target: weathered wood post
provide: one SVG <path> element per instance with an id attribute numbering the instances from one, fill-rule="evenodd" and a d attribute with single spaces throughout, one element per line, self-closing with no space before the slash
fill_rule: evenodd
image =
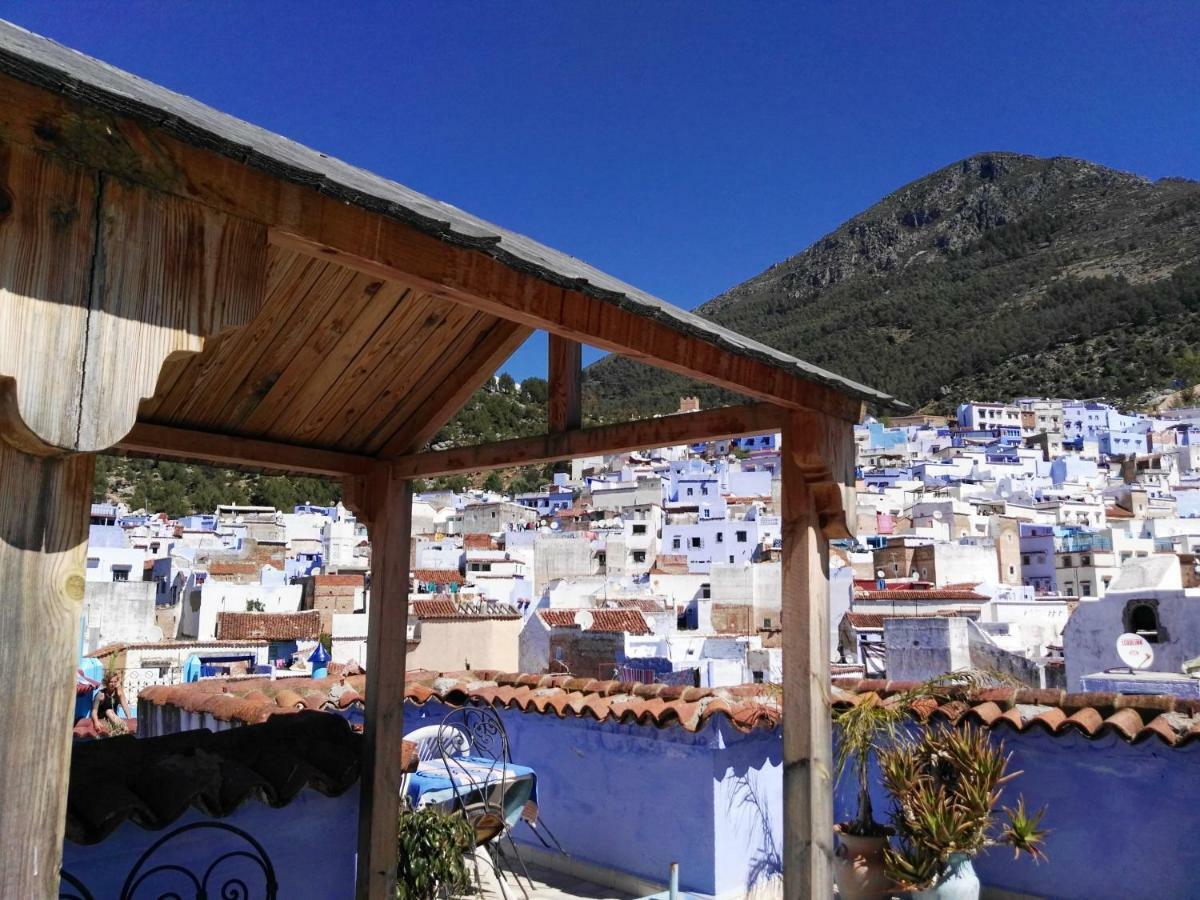
<path id="1" fill-rule="evenodd" d="M 407 622 L 410 576 L 412 482 L 396 476 L 388 463 L 381 463 L 377 471 L 368 477 L 347 481 L 349 503 L 368 525 L 371 537 L 371 576 L 368 616 L 367 672 L 363 767 L 361 775 L 356 896 L 361 900 L 390 900 L 394 897 L 397 857 L 397 817 L 400 809 L 401 751 L 406 670 Z"/>
<path id="2" fill-rule="evenodd" d="M 7 897 L 56 897 L 65 818 L 75 680 L 74 674 L 83 597 L 93 458 L 82 454 L 58 458 L 36 457 L 20 452 L 0 438 L 0 682 L 9 698 L 27 698 L 35 703 L 38 714 L 24 717 L 19 725 L 11 720 L 0 737 L 0 850 L 5 861 L 0 893 Z"/>
<path id="3" fill-rule="evenodd" d="M 99 169 L 86 164 L 90 128 L 115 141 L 118 131 L 100 116 L 69 128 L 48 115 L 41 127 L 80 143 L 52 152 L 23 145 L 14 131 L 0 148 L 0 683 L 12 698 L 36 697 L 41 713 L 0 733 L 0 897 L 55 897 L 64 831 L 74 697 L 94 452 L 113 446 L 133 427 L 141 398 L 153 394 L 164 361 L 173 354 L 199 351 L 208 336 L 251 320 L 261 304 L 265 279 L 266 229 L 139 185 L 136 151 L 110 156 Z M 112 179 L 102 166 L 123 159 L 126 169 Z"/>
<path id="4" fill-rule="evenodd" d="M 786 900 L 832 897 L 833 822 L 832 744 L 830 658 L 828 537 L 846 535 L 842 491 L 853 482 L 853 431 L 850 423 L 811 413 L 788 412 L 781 447 L 783 563 L 782 574 L 784 781 L 784 890 Z"/>

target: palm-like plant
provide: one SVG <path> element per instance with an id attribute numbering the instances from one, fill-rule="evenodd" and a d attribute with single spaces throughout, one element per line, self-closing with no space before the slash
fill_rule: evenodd
<path id="1" fill-rule="evenodd" d="M 896 804 L 892 819 L 897 845 L 884 851 L 888 875 L 907 889 L 921 889 L 936 883 L 946 872 L 951 854 L 964 853 L 972 856 L 1001 843 L 1012 847 L 1016 855 L 1027 852 L 1036 862 L 1044 857 L 1043 845 L 1046 831 L 1039 826 L 1045 810 L 1029 814 L 1021 797 L 1014 808 L 998 808 L 1003 786 L 1021 773 L 1007 771 L 1010 758 L 1002 746 L 993 746 L 984 730 L 969 725 L 960 730 L 945 726 L 924 728 L 917 737 L 898 741 L 878 752 L 883 782 Z M 1007 821 L 999 825 L 1000 811 Z"/>

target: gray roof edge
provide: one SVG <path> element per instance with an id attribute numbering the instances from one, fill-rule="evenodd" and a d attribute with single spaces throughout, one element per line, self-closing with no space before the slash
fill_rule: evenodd
<path id="1" fill-rule="evenodd" d="M 668 325 L 681 333 L 708 341 L 734 354 L 752 358 L 868 402 L 895 409 L 908 407 L 886 393 L 843 377 L 696 316 L 603 273 L 577 259 L 398 184 L 229 115 L 0 19 L 0 72 L 51 91 L 91 103 L 118 115 L 135 117 L 184 141 L 359 207 L 395 219 L 450 244 L 484 253 L 512 268 L 561 287 L 574 289 Z"/>

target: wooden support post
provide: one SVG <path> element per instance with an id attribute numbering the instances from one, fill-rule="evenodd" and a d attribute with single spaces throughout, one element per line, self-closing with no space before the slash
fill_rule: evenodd
<path id="1" fill-rule="evenodd" d="M 582 424 L 582 346 L 579 342 L 551 333 L 549 337 L 548 394 L 548 423 L 550 432 L 561 432 L 580 428 Z"/>
<path id="2" fill-rule="evenodd" d="M 389 465 L 383 463 L 371 476 L 351 482 L 348 501 L 369 525 L 372 541 L 371 580 L 369 595 L 365 737 L 360 799 L 356 897 L 360 900 L 390 900 L 394 897 L 397 856 L 397 817 L 399 812 L 406 658 L 412 495 L 411 482 L 396 476 Z"/>
<path id="3" fill-rule="evenodd" d="M 0 682 L 9 698 L 36 698 L 39 713 L 5 725 L 0 740 L 0 852 L 5 863 L 0 874 L 0 895 L 7 897 L 58 897 L 70 760 L 76 662 L 78 653 L 94 456 L 81 454 L 63 458 L 35 457 L 19 452 L 0 437 Z"/>
<path id="4" fill-rule="evenodd" d="M 782 575 L 784 782 L 784 900 L 832 897 L 832 735 L 830 693 L 830 643 L 828 617 L 828 543 L 822 531 L 816 493 L 810 486 L 811 460 L 820 459 L 823 449 L 821 429 L 812 427 L 813 416 L 790 414 L 784 428 L 781 459 L 783 560 Z"/>

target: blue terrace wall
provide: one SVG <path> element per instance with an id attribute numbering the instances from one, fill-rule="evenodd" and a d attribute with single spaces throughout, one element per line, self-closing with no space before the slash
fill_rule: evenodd
<path id="1" fill-rule="evenodd" d="M 1155 738 L 1132 745 L 1112 732 L 1093 740 L 1073 731 L 1055 736 L 1040 728 L 1020 733 L 1004 727 L 991 733 L 1012 755 L 1010 770 L 1024 772 L 1005 788 L 1001 803 L 1010 806 L 1023 794 L 1029 808 L 1048 807 L 1042 824 L 1051 831 L 1046 842 L 1048 861 L 1037 864 L 1024 857 L 1014 861 L 1011 850 L 999 846 L 974 861 L 984 887 L 1056 900 L 1128 900 L 1132 898 L 1187 898 L 1200 896 L 1200 846 L 1194 826 L 1200 819 L 1200 743 L 1172 749 Z M 849 820 L 856 806 L 853 778 L 841 780 L 835 793 L 835 821 Z M 891 806 L 874 767 L 872 799 L 878 819 L 884 820 Z"/>
<path id="2" fill-rule="evenodd" d="M 279 898 L 348 898 L 353 895 L 357 846 L 358 785 L 337 797 L 328 797 L 307 788 L 285 807 L 278 810 L 251 799 L 229 816 L 216 820 L 192 808 L 162 831 L 149 831 L 127 820 L 99 844 L 81 845 L 65 840 L 63 868 L 81 881 L 96 899 L 119 897 L 124 882 L 142 854 L 158 839 L 189 823 L 211 821 L 234 826 L 246 832 L 262 845 L 279 881 Z M 141 871 L 166 863 L 179 864 L 199 878 L 217 857 L 228 851 L 251 849 L 237 838 L 218 831 L 199 831 L 175 836 L 156 851 Z M 207 887 L 209 898 L 244 895 L 220 892 L 231 877 L 241 877 L 249 889 L 249 897 L 262 896 L 263 876 L 255 864 L 243 858 L 232 858 L 216 868 Z M 167 896 L 170 888 L 183 897 L 195 896 L 195 889 L 185 876 L 168 873 L 148 879 L 135 896 Z"/>
<path id="3" fill-rule="evenodd" d="M 758 879 L 777 872 L 782 831 L 781 772 L 781 734 L 778 730 L 741 734 L 718 718 L 696 734 L 676 726 L 661 728 L 501 710 L 514 760 L 537 770 L 540 814 L 573 858 L 666 884 L 670 863 L 679 862 L 681 889 L 711 896 L 743 891 Z M 422 707 L 405 707 L 405 732 L 440 721 L 448 709 L 432 702 Z M 517 839 L 540 848 L 537 838 L 522 824 L 516 830 Z"/>

